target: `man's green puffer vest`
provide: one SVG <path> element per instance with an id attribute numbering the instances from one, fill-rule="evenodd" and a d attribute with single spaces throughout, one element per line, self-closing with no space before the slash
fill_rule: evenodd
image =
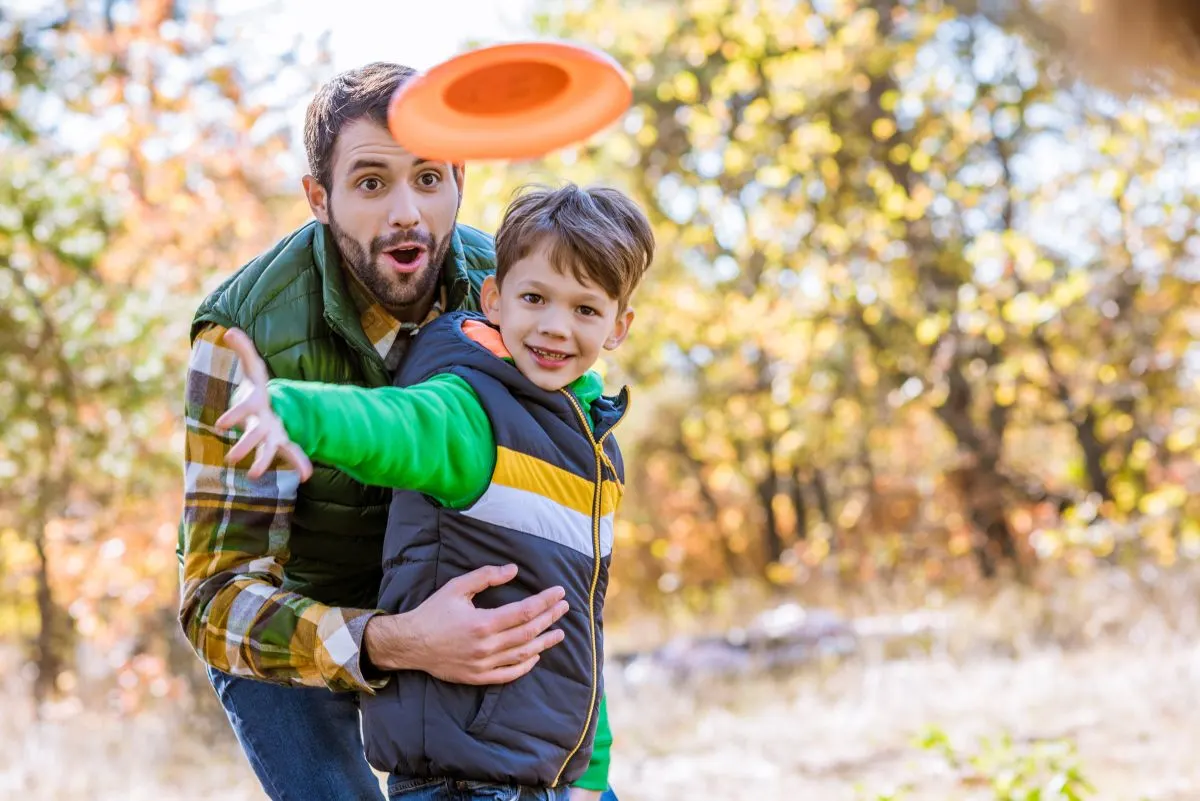
<path id="1" fill-rule="evenodd" d="M 191 326 L 192 339 L 207 324 L 241 328 L 251 337 L 274 377 L 363 386 L 386 386 L 392 383 L 382 359 L 361 329 L 359 312 L 346 288 L 341 260 L 330 229 L 315 220 L 297 230 L 231 276 L 202 303 Z M 285 566 L 285 588 L 333 606 L 374 607 L 381 577 L 381 554 L 391 490 L 362 485 L 339 471 L 316 464 L 313 477 L 300 486 L 290 537 L 290 557 Z M 442 268 L 448 309 L 477 309 L 480 285 L 494 269 L 493 237 L 464 225 L 458 225 Z"/>

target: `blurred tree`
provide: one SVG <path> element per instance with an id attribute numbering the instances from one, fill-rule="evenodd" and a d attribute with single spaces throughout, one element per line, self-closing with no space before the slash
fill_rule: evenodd
<path id="1" fill-rule="evenodd" d="M 1046 55 L 975 9 L 918 0 L 633 3 L 600 0 L 549 7 L 538 23 L 547 35 L 585 37 L 615 56 L 635 77 L 635 104 L 620 130 L 539 165 L 546 174 L 616 183 L 633 192 L 651 213 L 659 239 L 659 259 L 638 301 L 637 332 L 617 355 L 621 372 L 634 378 L 655 419 L 636 443 L 641 481 L 633 485 L 635 535 L 667 587 L 739 571 L 787 579 L 801 561 L 842 549 L 863 577 L 890 565 L 912 544 L 942 536 L 941 553 L 970 552 L 984 575 L 1028 561 L 1029 514 L 1013 520 L 1015 510 L 1043 506 L 1073 525 L 1127 517 L 1165 474 L 1164 446 L 1183 407 L 1196 400 L 1187 306 L 1195 292 L 1195 182 L 1180 181 L 1178 164 L 1195 144 L 1195 108 L 1141 104 L 1126 107 L 1062 81 Z M 509 185 L 512 170 L 493 174 L 488 189 Z"/>
<path id="2" fill-rule="evenodd" d="M 188 349 L 187 332 L 196 297 L 217 271 L 227 274 L 302 215 L 298 194 L 281 186 L 291 146 L 279 106 L 290 111 L 312 84 L 312 72 L 289 65 L 296 91 L 265 102 L 242 55 L 222 34 L 211 11 L 178 3 L 140 3 L 110 0 L 102 4 L 74 3 L 19 18 L 0 10 L 0 62 L 12 67 L 0 79 L 0 145 L 6 153 L 0 171 L 0 414 L 7 423 L 0 433 L 0 557 L 6 568 L 0 596 L 9 624 L 33 639 L 39 699 L 70 678 L 70 635 L 81 622 L 89 635 L 103 636 L 103 629 L 124 630 L 127 656 L 143 625 L 153 626 L 155 636 L 142 638 L 163 654 L 161 622 L 156 616 L 129 625 L 151 609 L 172 606 L 177 592 L 172 553 L 173 527 L 164 524 L 178 507 L 178 402 Z"/>

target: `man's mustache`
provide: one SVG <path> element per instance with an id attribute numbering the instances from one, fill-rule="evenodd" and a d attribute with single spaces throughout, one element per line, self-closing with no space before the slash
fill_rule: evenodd
<path id="1" fill-rule="evenodd" d="M 434 250 L 435 240 L 428 232 L 417 229 L 400 232 L 386 237 L 376 237 L 372 242 L 371 248 L 373 258 L 387 251 L 406 246 L 417 245 L 423 246 L 430 251 Z"/>

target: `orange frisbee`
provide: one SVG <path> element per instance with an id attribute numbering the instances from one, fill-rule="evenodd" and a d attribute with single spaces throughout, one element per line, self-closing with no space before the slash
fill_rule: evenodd
<path id="1" fill-rule="evenodd" d="M 458 163 L 476 160 L 529 160 L 583 140 L 617 120 L 629 107 L 633 98 L 629 81 L 617 62 L 604 53 L 577 44 L 554 42 L 522 42 L 485 47 L 456 56 L 401 86 L 390 101 L 387 124 L 394 139 L 408 151 L 421 157 Z"/>

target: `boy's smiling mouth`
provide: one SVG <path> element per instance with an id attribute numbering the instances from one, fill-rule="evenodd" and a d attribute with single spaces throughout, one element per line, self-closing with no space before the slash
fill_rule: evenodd
<path id="1" fill-rule="evenodd" d="M 533 356 L 536 362 L 540 367 L 547 368 L 555 368 L 563 365 L 571 358 L 571 354 L 553 349 L 532 346 L 527 344 L 526 347 Z"/>

